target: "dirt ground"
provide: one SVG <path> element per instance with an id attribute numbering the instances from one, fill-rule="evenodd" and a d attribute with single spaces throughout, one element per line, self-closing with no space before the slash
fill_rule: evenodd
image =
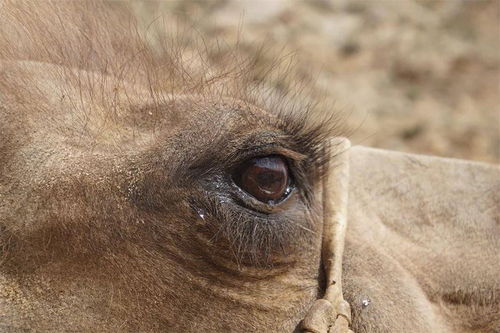
<path id="1" fill-rule="evenodd" d="M 264 66 L 272 63 L 282 54 L 294 53 L 295 64 L 285 80 L 266 79 L 275 89 L 289 89 L 296 80 L 304 80 L 310 83 L 313 94 L 335 101 L 335 106 L 348 114 L 348 125 L 355 129 L 352 139 L 354 143 L 403 151 L 492 162 L 500 162 L 500 1 L 496 0 L 370 0 L 366 1 L 348 0 L 329 1 L 325 0 L 291 1 L 273 0 L 215 0 L 211 1 L 175 1 L 136 3 L 134 9 L 145 22 L 160 15 L 187 29 L 194 29 L 208 42 L 218 39 L 217 53 L 210 58 L 214 66 L 224 66 L 218 55 L 229 52 L 237 42 L 239 51 L 252 57 L 265 45 L 273 46 L 258 59 Z"/>

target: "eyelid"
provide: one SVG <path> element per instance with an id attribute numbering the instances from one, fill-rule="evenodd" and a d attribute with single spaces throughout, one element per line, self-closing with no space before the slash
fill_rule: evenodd
<path id="1" fill-rule="evenodd" d="M 237 165 L 241 163 L 246 160 L 253 158 L 271 155 L 279 155 L 292 162 L 297 163 L 307 159 L 307 156 L 291 149 L 280 146 L 274 145 L 267 145 L 263 147 L 256 147 L 250 151 L 240 152 L 238 158 L 233 159 L 236 163 Z"/>
<path id="2" fill-rule="evenodd" d="M 253 133 L 247 136 L 245 140 L 239 144 L 239 149 L 233 152 L 232 161 L 243 161 L 247 159 L 253 158 L 266 155 L 281 155 L 292 162 L 300 162 L 308 158 L 307 154 L 300 153 L 298 149 L 292 144 L 295 140 L 287 134 L 281 132 L 271 131 L 259 132 L 257 133 Z"/>
<path id="3" fill-rule="evenodd" d="M 287 148 L 281 147 L 277 147 L 279 148 L 275 148 L 273 154 L 278 155 L 280 155 L 286 158 L 288 158 L 296 162 L 299 162 L 304 160 L 308 157 L 305 155 Z"/>
<path id="4" fill-rule="evenodd" d="M 232 187 L 234 191 L 234 198 L 241 206 L 247 210 L 252 213 L 263 214 L 267 215 L 281 212 L 286 211 L 290 204 L 292 204 L 293 198 L 297 191 L 295 186 L 291 188 L 291 192 L 285 197 L 280 201 L 275 204 L 268 204 L 260 201 L 242 189 L 234 183 L 232 183 Z"/>

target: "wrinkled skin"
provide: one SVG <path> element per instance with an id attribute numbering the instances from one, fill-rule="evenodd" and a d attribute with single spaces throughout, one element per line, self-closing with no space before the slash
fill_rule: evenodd
<path id="1" fill-rule="evenodd" d="M 359 147 L 354 147 L 351 152 L 351 173 L 349 197 L 349 222 L 344 262 L 344 291 L 354 310 L 356 332 L 494 332 L 500 329 L 498 268 L 499 250 L 499 215 L 500 172 L 497 166 L 451 159 L 447 159 L 398 153 Z M 363 308 L 362 302 L 365 298 L 371 301 L 369 307 Z"/>
<path id="2" fill-rule="evenodd" d="M 54 15 L 54 8 L 22 11 L 5 4 L 4 13 L 14 12 L 1 29 L 0 54 L 0 332 L 213 332 L 294 331 L 309 308 L 324 290 L 320 256 L 323 223 L 320 198 L 315 193 L 321 182 L 321 150 L 317 146 L 327 136 L 326 128 L 305 127 L 300 116 L 278 112 L 257 100 L 207 89 L 192 94 L 159 92 L 153 73 L 163 73 L 147 56 L 128 65 L 138 70 L 122 72 L 105 62 L 127 62 L 139 47 L 120 30 L 109 32 L 109 25 L 119 25 L 120 19 L 96 10 L 95 22 L 87 22 L 71 6 Z M 355 147 L 350 150 L 351 173 L 344 271 L 344 292 L 353 309 L 353 329 L 357 332 L 486 332 L 498 329 L 498 215 L 499 172 L 497 167 L 460 161 L 407 155 Z M 256 203 L 242 200 L 231 176 L 237 166 L 252 156 L 280 154 L 288 159 L 295 175 L 295 190 L 284 203 L 266 212 Z M 107 42 L 87 45 L 88 38 L 75 38 L 83 31 L 93 31 L 86 37 Z M 55 21 L 62 20 L 67 31 L 62 33 Z M 108 26 L 98 29 L 101 18 Z"/>

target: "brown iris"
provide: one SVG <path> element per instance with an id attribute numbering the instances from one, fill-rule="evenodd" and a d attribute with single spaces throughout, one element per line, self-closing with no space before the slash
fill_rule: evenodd
<path id="1" fill-rule="evenodd" d="M 288 193 L 290 183 L 288 165 L 284 158 L 276 155 L 253 158 L 242 165 L 238 170 L 234 178 L 237 185 L 251 195 L 260 201 L 267 203 L 271 203 L 279 201 L 285 197 Z"/>

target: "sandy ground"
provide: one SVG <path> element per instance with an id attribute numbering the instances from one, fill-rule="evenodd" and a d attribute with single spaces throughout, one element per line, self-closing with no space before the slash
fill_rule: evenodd
<path id="1" fill-rule="evenodd" d="M 258 53 L 263 44 L 271 48 L 259 57 L 257 65 L 268 65 L 276 61 L 280 54 L 294 54 L 294 65 L 286 79 L 266 78 L 275 89 L 290 89 L 298 79 L 309 82 L 313 95 L 336 101 L 334 106 L 346 113 L 348 124 L 355 129 L 352 139 L 354 143 L 403 151 L 492 162 L 500 162 L 500 0 L 447 0 L 371 0 L 367 1 L 345 0 L 332 1 L 322 0 L 294 1 L 268 0 L 215 0 L 211 1 L 175 1 L 135 3 L 134 9 L 145 22 L 159 16 L 186 29 L 195 29 L 208 44 L 218 38 L 217 52 L 210 59 L 214 66 L 224 66 L 219 55 L 230 52 L 238 42 L 238 52 L 251 56 Z"/>

